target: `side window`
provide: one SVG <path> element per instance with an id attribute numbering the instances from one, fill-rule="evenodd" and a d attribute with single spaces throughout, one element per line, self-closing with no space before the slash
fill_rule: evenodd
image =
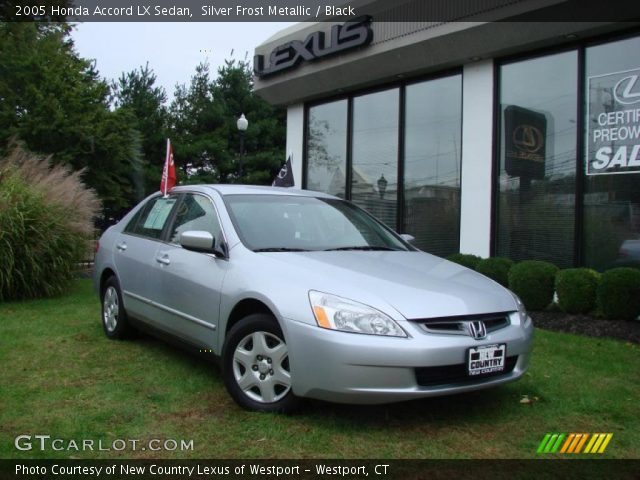
<path id="1" fill-rule="evenodd" d="M 148 237 L 154 239 L 160 239 L 167 220 L 177 200 L 177 196 L 163 197 L 158 196 L 150 200 L 132 219 L 123 232 Z"/>
<path id="2" fill-rule="evenodd" d="M 178 243 L 180 238 L 181 233 L 192 230 L 205 231 L 209 232 L 218 241 L 221 234 L 221 229 L 217 215 L 214 207 L 210 200 L 204 196 L 193 194 L 186 194 L 183 200 L 180 204 L 171 230 L 170 239 L 170 243 Z"/>

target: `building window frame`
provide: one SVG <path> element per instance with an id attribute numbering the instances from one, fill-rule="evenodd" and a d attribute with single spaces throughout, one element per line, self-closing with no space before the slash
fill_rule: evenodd
<path id="1" fill-rule="evenodd" d="M 307 145 L 308 141 L 309 111 L 313 107 L 341 100 L 347 100 L 347 130 L 346 153 L 346 177 L 345 200 L 352 201 L 353 136 L 353 104 L 354 98 L 392 89 L 396 87 L 399 91 L 398 117 L 399 121 L 398 127 L 397 160 L 398 190 L 396 204 L 396 224 L 391 226 L 397 232 L 403 233 L 405 215 L 404 200 L 404 172 L 405 136 L 406 88 L 412 85 L 458 75 L 463 76 L 463 67 L 459 66 L 435 72 L 395 80 L 360 89 L 356 89 L 304 103 L 303 124 L 302 177 L 302 189 L 308 189 L 308 170 L 309 163 Z M 460 228 L 461 212 L 458 211 L 458 228 Z M 460 127 L 462 132 L 463 118 Z"/>
<path id="2" fill-rule="evenodd" d="M 491 203 L 491 221 L 490 256 L 496 256 L 498 240 L 498 219 L 499 187 L 498 176 L 500 171 L 501 139 L 501 114 L 500 93 L 502 84 L 501 67 L 523 61 L 531 60 L 562 53 L 575 51 L 577 56 L 576 111 L 576 155 L 574 221 L 574 239 L 572 265 L 576 267 L 585 265 L 584 238 L 584 212 L 585 170 L 584 166 L 585 150 L 584 136 L 585 132 L 586 96 L 586 52 L 588 48 L 615 42 L 640 36 L 640 28 L 633 27 L 620 31 L 612 32 L 548 47 L 544 47 L 530 51 L 493 58 L 494 76 L 493 103 L 492 168 Z"/>

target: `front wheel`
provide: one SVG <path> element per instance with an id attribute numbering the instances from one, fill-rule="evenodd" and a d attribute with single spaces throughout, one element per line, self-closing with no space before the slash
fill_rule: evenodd
<path id="1" fill-rule="evenodd" d="M 222 354 L 224 383 L 229 393 L 240 406 L 249 410 L 286 413 L 293 411 L 298 405 L 299 401 L 294 395 L 291 389 L 291 379 L 288 350 L 281 329 L 273 317 L 263 314 L 254 314 L 244 318 L 231 328 L 226 338 Z"/>

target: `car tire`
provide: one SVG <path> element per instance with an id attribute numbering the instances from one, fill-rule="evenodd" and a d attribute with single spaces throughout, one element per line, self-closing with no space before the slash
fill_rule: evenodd
<path id="1" fill-rule="evenodd" d="M 289 413 L 293 411 L 299 406 L 300 400 L 292 393 L 288 351 L 282 331 L 275 318 L 266 314 L 253 314 L 244 318 L 234 325 L 227 334 L 222 353 L 222 365 L 223 379 L 228 392 L 238 405 L 248 410 L 264 412 Z"/>
<path id="2" fill-rule="evenodd" d="M 120 286 L 116 277 L 112 276 L 107 279 L 103 287 L 101 298 L 101 309 L 102 325 L 106 336 L 110 339 L 124 339 L 130 336 L 132 331 L 124 306 Z"/>

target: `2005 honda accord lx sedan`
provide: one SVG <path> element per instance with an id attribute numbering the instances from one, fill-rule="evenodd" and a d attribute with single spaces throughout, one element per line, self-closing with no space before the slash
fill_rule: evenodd
<path id="1" fill-rule="evenodd" d="M 103 327 L 108 338 L 123 339 L 134 326 L 171 336 L 196 349 L 206 349 L 219 357 L 224 381 L 230 395 L 243 407 L 254 410 L 286 412 L 294 408 L 301 396 L 345 403 L 381 403 L 476 390 L 519 379 L 528 367 L 534 327 L 518 298 L 508 290 L 480 274 L 417 249 L 365 211 L 344 200 L 320 193 L 289 189 L 232 185 L 177 186 L 167 197 L 157 194 L 148 197 L 101 237 L 95 264 L 95 287 L 101 298 Z"/>

